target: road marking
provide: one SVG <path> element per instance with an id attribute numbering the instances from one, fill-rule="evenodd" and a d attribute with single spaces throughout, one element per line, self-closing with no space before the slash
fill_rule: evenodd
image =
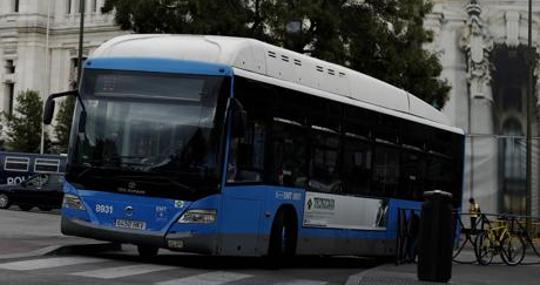
<path id="1" fill-rule="evenodd" d="M 111 279 L 124 277 L 143 274 L 159 271 L 170 270 L 178 267 L 160 265 L 150 264 L 139 264 L 133 265 L 109 268 L 87 271 L 73 273 L 69 274 L 71 275 L 96 278 L 105 279 Z"/>
<path id="2" fill-rule="evenodd" d="M 378 270 L 380 266 L 381 267 L 383 267 L 385 265 L 380 265 L 363 271 L 359 273 L 355 274 L 349 276 L 345 284 L 346 285 L 358 285 L 366 275 Z"/>
<path id="3" fill-rule="evenodd" d="M 160 282 L 154 284 L 158 285 L 220 285 L 226 283 L 248 278 L 254 275 L 228 272 L 218 271 L 216 272 L 211 272 L 193 276 L 177 279 Z"/>
<path id="4" fill-rule="evenodd" d="M 13 270 L 22 271 L 43 269 L 59 267 L 80 264 L 103 262 L 105 261 L 104 259 L 81 257 L 59 257 L 55 258 L 51 258 L 37 259 L 22 261 L 13 262 L 0 264 L 0 269 Z"/>
<path id="5" fill-rule="evenodd" d="M 296 280 L 292 280 L 283 282 L 276 283 L 273 285 L 325 285 L 329 282 L 312 280 L 298 279 L 294 279 Z"/>

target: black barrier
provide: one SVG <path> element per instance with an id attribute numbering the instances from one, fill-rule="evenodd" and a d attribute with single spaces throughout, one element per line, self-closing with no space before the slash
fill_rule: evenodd
<path id="1" fill-rule="evenodd" d="M 420 230 L 418 248 L 418 258 L 417 273 L 418 279 L 423 281 L 446 282 L 451 278 L 453 250 L 453 245 L 455 225 L 453 217 L 453 211 L 451 203 L 452 194 L 444 191 L 436 190 L 423 193 L 426 200 L 423 204 L 421 209 Z"/>

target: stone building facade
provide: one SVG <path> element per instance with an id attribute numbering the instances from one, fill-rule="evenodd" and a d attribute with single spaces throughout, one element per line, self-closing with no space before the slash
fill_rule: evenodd
<path id="1" fill-rule="evenodd" d="M 435 0 L 433 10 L 425 22 L 426 27 L 434 31 L 435 41 L 427 47 L 438 53 L 444 69 L 442 75 L 452 87 L 449 100 L 445 106 L 444 112 L 455 125 L 465 130 L 468 136 L 466 146 L 466 169 L 464 185 L 465 193 L 464 198 L 474 197 L 486 212 L 526 214 L 527 202 L 531 207 L 531 214 L 538 216 L 540 212 L 539 205 L 539 146 L 537 138 L 539 132 L 538 115 L 540 83 L 538 73 L 540 69 L 540 61 L 527 57 L 528 25 L 528 0 Z M 533 191 L 529 195 L 526 186 L 526 108 L 528 73 L 529 63 L 534 68 L 535 76 L 533 127 L 533 158 L 532 177 Z M 534 51 L 540 51 L 540 2 L 533 1 L 532 36 Z"/>
<path id="2" fill-rule="evenodd" d="M 426 17 L 425 26 L 434 31 L 435 41 L 426 47 L 439 55 L 444 69 L 442 76 L 452 87 L 449 99 L 443 111 L 455 125 L 468 133 L 464 199 L 475 196 L 484 211 L 524 213 L 526 203 L 530 203 L 533 215 L 540 215 L 539 198 L 539 144 L 534 139 L 533 174 L 533 192 L 528 196 L 525 185 L 525 163 L 526 95 L 528 59 L 526 55 L 528 12 L 527 0 L 434 0 L 434 11 Z M 76 75 L 79 25 L 79 0 L 0 0 L 0 111 L 12 112 L 15 94 L 28 89 L 38 90 L 44 99 L 49 93 L 67 90 L 72 87 Z M 105 0 L 86 0 L 84 53 L 85 57 L 107 39 L 126 33 L 114 25 L 113 16 L 101 13 L 101 8 Z M 533 3 L 533 45 L 537 51 L 540 47 L 540 4 Z M 540 63 L 535 60 L 535 111 L 540 105 L 538 100 Z M 538 136 L 538 115 L 534 112 L 533 135 Z"/>
<path id="3" fill-rule="evenodd" d="M 19 92 L 27 90 L 37 90 L 44 99 L 50 93 L 69 90 L 73 85 L 75 80 L 78 61 L 78 52 L 80 17 L 79 0 L 0 0 L 0 112 L 9 113 L 13 111 L 16 96 Z M 115 36 L 125 34 L 114 23 L 114 17 L 100 12 L 105 0 L 85 0 L 85 24 L 84 53 L 85 57 L 103 42 Z"/>

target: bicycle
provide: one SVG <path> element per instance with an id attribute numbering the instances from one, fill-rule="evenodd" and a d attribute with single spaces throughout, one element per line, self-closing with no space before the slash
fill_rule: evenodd
<path id="1" fill-rule="evenodd" d="M 508 265 L 513 266 L 520 264 L 524 260 L 526 246 L 522 237 L 512 233 L 512 226 L 507 217 L 503 217 L 497 221 L 498 225 L 494 225 L 487 221 L 487 228 L 477 236 L 474 246 L 475 255 L 479 264 L 483 265 L 487 265 L 491 263 L 495 255 L 500 255 L 504 263 Z M 487 220 L 484 215 L 483 219 Z"/>

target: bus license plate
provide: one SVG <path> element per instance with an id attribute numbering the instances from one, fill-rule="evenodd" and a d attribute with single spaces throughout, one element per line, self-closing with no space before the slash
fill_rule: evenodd
<path id="1" fill-rule="evenodd" d="M 127 220 L 121 219 L 117 219 L 115 222 L 115 226 L 119 228 L 131 229 L 140 230 L 145 230 L 146 228 L 146 223 L 141 221 Z"/>

